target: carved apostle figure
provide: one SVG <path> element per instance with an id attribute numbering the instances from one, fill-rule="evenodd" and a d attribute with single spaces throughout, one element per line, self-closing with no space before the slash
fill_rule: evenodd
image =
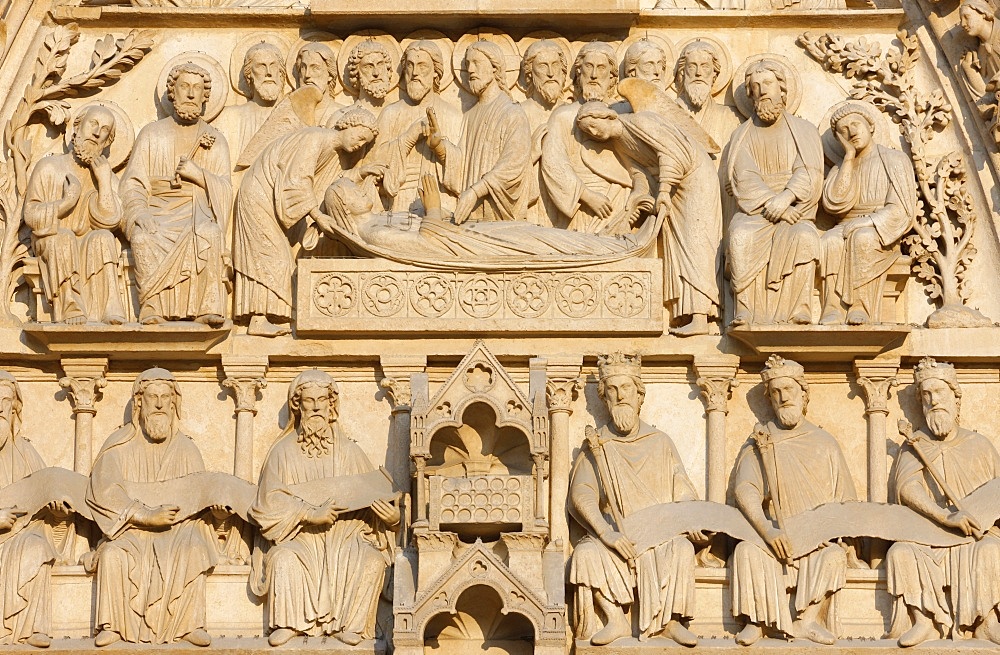
<path id="1" fill-rule="evenodd" d="M 721 259 L 722 215 L 718 173 L 706 150 L 654 111 L 620 114 L 602 102 L 587 102 L 580 109 L 577 120 L 580 131 L 610 146 L 632 177 L 632 190 L 627 206 L 653 211 L 664 218 L 664 297 L 678 326 L 671 332 L 684 336 L 708 333 L 708 319 L 719 315 L 720 298 L 718 280 Z M 631 225 L 624 221 L 612 233 L 629 233 Z"/>
<path id="2" fill-rule="evenodd" d="M 167 79 L 167 94 L 173 106 L 173 115 L 145 126 L 137 136 L 121 185 L 126 233 L 132 246 L 140 299 L 140 322 L 147 325 L 173 320 L 192 320 L 215 327 L 223 325 L 226 300 L 226 283 L 225 261 L 228 257 L 223 239 L 233 202 L 230 176 L 229 147 L 224 136 L 201 118 L 213 84 L 209 72 L 195 64 L 187 63 L 173 67 Z"/>
<path id="3" fill-rule="evenodd" d="M 531 142 L 531 133 L 525 112 L 510 97 L 506 79 L 506 68 L 503 52 L 499 46 L 489 41 L 476 41 L 466 49 L 463 68 L 467 75 L 468 86 L 477 102 L 464 114 L 459 148 L 461 153 L 446 153 L 444 186 L 458 197 L 453 221 L 460 224 L 469 219 L 477 221 L 524 220 L 528 198 L 524 188 L 524 180 L 528 174 Z M 432 147 L 444 138 L 438 133 L 427 138 Z"/>
<path id="4" fill-rule="evenodd" d="M 996 26 L 996 8 L 986 0 L 962 0 L 959 9 L 960 24 L 965 32 L 977 41 L 977 50 L 970 50 L 963 54 L 960 65 L 967 88 L 974 101 L 979 101 L 981 111 L 988 114 L 993 111 L 996 101 L 993 92 L 984 98 L 992 89 L 990 83 L 994 81 L 1000 71 L 1000 30 Z"/>
<path id="5" fill-rule="evenodd" d="M 0 508 L 0 584 L 4 590 L 0 597 L 0 643 L 9 645 L 23 643 L 44 649 L 51 644 L 51 572 L 53 563 L 72 564 L 75 527 L 68 519 L 69 508 L 61 501 L 51 503 L 37 515 L 31 517 L 16 507 Z M 23 402 L 20 388 L 14 377 L 5 371 L 0 371 L 0 488 L 8 486 L 45 467 L 43 460 L 21 431 Z"/>
<path id="6" fill-rule="evenodd" d="M 910 229 L 916 212 L 916 190 L 913 166 L 905 153 L 874 142 L 876 121 L 883 120 L 873 106 L 852 101 L 837 109 L 831 117 L 831 128 L 845 151 L 843 162 L 829 173 L 823 192 L 823 207 L 840 222 L 822 235 L 821 273 L 824 281 L 822 324 L 842 324 L 859 325 L 880 320 L 883 287 L 890 267 L 901 257 L 898 242 Z"/>
<path id="7" fill-rule="evenodd" d="M 810 303 L 820 251 L 819 234 L 814 221 L 823 186 L 823 148 L 816 126 L 785 111 L 787 89 L 783 67 L 767 58 L 748 67 L 745 77 L 747 92 L 754 105 L 754 116 L 742 124 L 732 135 L 727 174 L 739 211 L 733 216 L 729 227 L 727 260 L 736 303 L 733 326 L 751 323 L 785 323 L 808 324 L 812 322 Z"/>
<path id="8" fill-rule="evenodd" d="M 288 333 L 292 314 L 294 257 L 287 233 L 297 227 L 300 240 L 311 250 L 319 234 L 312 224 L 319 212 L 326 189 L 342 171 L 340 155 L 355 153 L 371 142 L 377 132 L 374 117 L 366 110 L 357 107 L 347 110 L 336 122 L 334 130 L 321 127 L 300 129 L 280 138 L 267 147 L 244 176 L 237 198 L 234 230 L 233 261 L 235 276 L 235 316 L 249 321 L 248 335 L 277 336 Z M 308 225 L 300 226 L 304 218 Z"/>
<path id="9" fill-rule="evenodd" d="M 628 194 L 629 175 L 614 157 L 602 156 L 609 147 L 591 139 L 579 131 L 576 120 L 580 107 L 590 101 L 613 102 L 618 78 L 618 66 L 613 49 L 606 42 L 589 42 L 581 48 L 574 63 L 573 76 L 578 92 L 578 101 L 555 109 L 549 119 L 547 133 L 542 145 L 541 169 L 544 192 L 562 218 L 558 223 L 572 230 L 599 234 L 605 225 L 619 222 L 620 214 L 625 211 Z"/>
<path id="10" fill-rule="evenodd" d="M 765 630 L 807 639 L 824 644 L 833 644 L 837 638 L 833 631 L 838 624 L 836 594 L 845 585 L 848 556 L 846 549 L 838 544 L 829 544 L 794 560 L 790 541 L 780 527 L 784 519 L 826 504 L 856 500 L 855 487 L 839 444 L 834 437 L 804 418 L 810 395 L 802 365 L 772 354 L 761 373 L 776 420 L 758 426 L 750 442 L 740 451 L 732 476 L 732 489 L 737 506 L 773 552 L 746 541 L 738 543 L 732 558 L 731 585 L 733 615 L 746 624 L 736 638 L 739 645 L 750 645 L 762 637 Z M 788 589 L 794 589 L 795 622 L 788 611 Z"/>
<path id="11" fill-rule="evenodd" d="M 662 47 L 650 39 L 640 39 L 630 45 L 625 51 L 622 64 L 625 77 L 642 79 L 652 83 L 661 89 L 666 87 L 667 73 L 667 56 Z"/>
<path id="12" fill-rule="evenodd" d="M 230 161 L 235 164 L 241 152 L 271 115 L 276 105 L 282 98 L 286 81 L 286 75 L 284 65 L 284 56 L 277 46 L 264 40 L 250 47 L 245 55 L 241 73 L 251 93 L 249 100 L 244 104 L 226 107 L 213 124 L 225 135 L 230 147 Z"/>
<path id="13" fill-rule="evenodd" d="M 431 40 L 417 40 L 408 45 L 402 56 L 402 81 L 403 93 L 401 99 L 384 108 L 378 118 L 378 136 L 366 162 L 385 164 L 386 170 L 382 180 L 382 190 L 391 200 L 390 210 L 423 213 L 423 207 L 419 194 L 419 180 L 423 174 L 432 174 L 437 180 L 442 181 L 441 163 L 447 156 L 442 141 L 434 141 L 431 137 L 437 132 L 446 143 L 459 143 L 463 115 L 458 108 L 439 95 L 445 63 L 440 47 Z"/>
<path id="14" fill-rule="evenodd" d="M 366 39 L 358 43 L 352 50 L 348 58 L 346 69 L 350 84 L 357 92 L 357 98 L 353 106 L 366 109 L 377 117 L 381 111 L 386 96 L 392 88 L 392 71 L 396 68 L 396 63 L 387 47 L 382 43 L 373 39 Z"/>
<path id="15" fill-rule="evenodd" d="M 343 433 L 340 418 L 340 394 L 334 379 L 326 373 L 313 369 L 299 374 L 290 385 L 288 395 L 289 424 L 272 447 L 261 470 L 257 499 L 249 513 L 260 526 L 262 535 L 272 544 L 262 559 L 262 571 L 257 568 L 259 558 L 255 558 L 251 579 L 252 591 L 268 598 L 269 643 L 274 647 L 285 643 L 297 634 L 332 635 L 351 646 L 374 637 L 377 604 L 391 557 L 391 531 L 400 523 L 399 509 L 387 501 L 377 500 L 368 508 L 347 512 L 334 497 L 317 506 L 296 495 L 296 488 L 308 483 L 365 474 L 375 470 L 360 447 Z"/>
<path id="16" fill-rule="evenodd" d="M 924 357 L 913 370 L 927 428 L 912 434 L 900 451 L 894 478 L 895 500 L 943 526 L 975 538 L 973 542 L 948 548 L 935 548 L 919 544 L 898 542 L 889 549 L 887 559 L 887 591 L 896 598 L 894 628 L 909 615 L 912 625 L 907 631 L 893 630 L 900 646 L 910 647 L 954 629 L 959 632 L 974 631 L 975 637 L 1000 643 L 1000 623 L 997 615 L 1000 598 L 995 576 L 1000 567 L 1000 529 L 994 525 L 984 525 L 962 508 L 962 500 L 977 488 L 1000 477 L 1000 455 L 989 438 L 959 426 L 962 392 L 953 366 Z"/>
<path id="17" fill-rule="evenodd" d="M 293 67 L 297 88 L 301 88 L 306 85 L 310 85 L 318 89 L 322 92 L 321 100 L 315 110 L 314 121 L 311 126 L 326 126 L 336 113 L 343 109 L 343 105 L 334 101 L 337 91 L 338 72 L 336 55 L 330 47 L 324 43 L 314 42 L 305 45 L 299 50 Z"/>
<path id="18" fill-rule="evenodd" d="M 141 372 L 133 386 L 131 420 L 107 439 L 94 463 L 86 500 L 106 539 L 97 551 L 96 646 L 101 647 L 120 641 L 161 644 L 182 640 L 198 646 L 208 646 L 212 640 L 205 628 L 205 575 L 218 561 L 215 532 L 204 518 L 178 519 L 178 505 L 166 504 L 151 507 L 130 496 L 126 489 L 129 484 L 163 482 L 205 470 L 201 453 L 191 438 L 179 430 L 181 393 L 173 374 L 159 367 Z"/>
<path id="19" fill-rule="evenodd" d="M 541 196 L 542 183 L 540 166 L 543 141 L 548 130 L 548 121 L 553 110 L 563 103 L 564 92 L 569 66 L 565 53 L 557 42 L 547 39 L 542 39 L 533 43 L 526 49 L 522 62 L 522 74 L 526 87 L 526 100 L 520 103 L 526 114 L 532 134 L 531 162 L 532 172 L 525 181 L 525 191 L 528 195 L 528 220 L 539 225 L 551 225 L 546 203 Z"/>
<path id="20" fill-rule="evenodd" d="M 741 119 L 736 108 L 717 102 L 711 94 L 721 69 L 720 55 L 713 44 L 707 41 L 695 40 L 685 46 L 679 55 L 675 70 L 675 82 L 680 106 L 685 109 L 721 147 L 729 143 L 732 132 L 739 126 Z"/>
<path id="21" fill-rule="evenodd" d="M 118 181 L 105 154 L 115 137 L 115 116 L 108 108 L 94 103 L 83 109 L 73 122 L 73 144 L 71 153 L 43 158 L 35 167 L 29 180 L 24 199 L 24 222 L 32 230 L 32 249 L 39 259 L 45 293 L 52 307 L 53 321 L 81 325 L 89 321 L 120 324 L 126 321 L 118 270 L 122 247 L 112 232 L 121 226 L 122 214 L 118 191 Z"/>
<path id="22" fill-rule="evenodd" d="M 573 467 L 569 494 L 570 511 L 588 533 L 575 547 L 569 563 L 569 582 L 577 586 L 577 638 L 589 639 L 593 645 L 603 645 L 633 634 L 624 608 L 637 602 L 638 624 L 642 639 L 660 634 L 687 646 L 695 646 L 698 638 L 684 625 L 694 614 L 695 552 L 689 537 L 677 536 L 639 554 L 619 521 L 633 513 L 656 504 L 698 499 L 671 437 L 641 421 L 639 414 L 645 393 L 638 356 L 616 353 L 599 358 L 599 394 L 608 408 L 612 423 L 588 436 L 589 447 L 582 450 Z"/>

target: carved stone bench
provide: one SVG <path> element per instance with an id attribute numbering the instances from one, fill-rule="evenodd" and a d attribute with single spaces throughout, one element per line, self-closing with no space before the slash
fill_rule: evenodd
<path id="1" fill-rule="evenodd" d="M 23 262 L 21 272 L 28 286 L 31 296 L 31 301 L 29 305 L 29 316 L 33 316 L 36 322 L 52 322 L 52 308 L 46 296 L 40 268 L 40 260 L 36 257 L 28 257 Z M 126 318 L 131 322 L 137 320 L 136 308 L 138 304 L 138 287 L 136 283 L 134 268 L 134 261 L 131 250 L 126 248 L 122 250 L 118 266 L 119 276 L 122 292 L 122 304 L 127 314 Z"/>

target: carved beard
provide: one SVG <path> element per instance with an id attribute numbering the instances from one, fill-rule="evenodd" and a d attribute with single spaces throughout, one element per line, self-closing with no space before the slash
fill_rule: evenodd
<path id="1" fill-rule="evenodd" d="M 260 99 L 265 102 L 272 103 L 276 101 L 280 93 L 281 86 L 276 79 L 265 79 L 255 84 L 255 89 Z"/>
<path id="2" fill-rule="evenodd" d="M 99 145 L 89 140 L 80 134 L 75 134 L 73 138 L 73 151 L 76 158 L 83 165 L 88 166 L 102 153 L 103 149 Z"/>
<path id="3" fill-rule="evenodd" d="M 696 110 L 700 110 L 709 98 L 711 93 L 711 86 L 704 80 L 696 79 L 685 82 L 684 87 L 684 93 L 689 104 Z"/>
<path id="4" fill-rule="evenodd" d="M 536 89 L 540 97 L 544 100 L 546 104 L 551 105 L 558 101 L 562 93 L 562 86 L 558 80 L 550 79 L 541 83 Z"/>
<path id="5" fill-rule="evenodd" d="M 307 457 L 312 458 L 328 454 L 333 441 L 333 432 L 330 424 L 326 417 L 317 414 L 302 418 L 299 428 L 298 442 L 302 451 Z"/>
<path id="6" fill-rule="evenodd" d="M 167 412 L 148 412 L 142 416 L 142 426 L 145 433 L 149 440 L 155 443 L 162 443 L 171 435 L 173 426 L 171 417 Z"/>
<path id="7" fill-rule="evenodd" d="M 409 98 L 417 103 L 421 102 L 431 89 L 422 79 L 415 77 L 406 80 L 406 91 Z"/>
<path id="8" fill-rule="evenodd" d="M 603 84 L 598 81 L 586 81 L 581 88 L 581 95 L 585 101 L 603 101 L 605 98 L 605 89 Z"/>
<path id="9" fill-rule="evenodd" d="M 794 427 L 803 419 L 803 414 L 802 407 L 798 405 L 789 405 L 787 406 L 781 406 L 776 409 L 776 414 L 780 424 L 787 429 Z"/>
<path id="10" fill-rule="evenodd" d="M 784 110 L 785 106 L 783 101 L 775 101 L 769 98 L 760 98 L 754 102 L 755 112 L 762 122 L 769 125 L 778 120 Z"/>
<path id="11" fill-rule="evenodd" d="M 372 97 L 378 99 L 384 98 L 388 93 L 390 89 L 390 84 L 388 80 L 380 79 L 378 80 L 372 80 L 363 85 L 365 92 Z"/>
<path id="12" fill-rule="evenodd" d="M 935 408 L 926 413 L 926 418 L 927 425 L 934 436 L 942 438 L 951 433 L 955 427 L 956 421 L 950 412 L 943 408 Z"/>
<path id="13" fill-rule="evenodd" d="M 201 109 L 202 108 L 190 103 L 179 103 L 174 105 L 174 110 L 179 120 L 183 123 L 195 123 L 201 116 Z"/>
<path id="14" fill-rule="evenodd" d="M 469 79 L 469 85 L 472 93 L 478 97 L 488 87 L 491 82 L 491 78 L 480 78 L 475 80 Z"/>
<path id="15" fill-rule="evenodd" d="M 638 414 L 632 405 L 625 403 L 620 403 L 615 405 L 611 409 L 611 414 L 612 420 L 618 432 L 622 434 L 630 434 L 636 425 L 638 420 Z"/>

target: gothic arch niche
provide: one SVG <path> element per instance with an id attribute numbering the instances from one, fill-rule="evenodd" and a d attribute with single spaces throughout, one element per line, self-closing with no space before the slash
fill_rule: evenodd
<path id="1" fill-rule="evenodd" d="M 462 592 L 452 613 L 446 612 L 437 615 L 428 622 L 424 634 L 424 655 L 462 655 L 476 653 L 487 655 L 531 655 L 534 651 L 534 627 L 528 618 L 518 613 L 506 610 L 498 592 L 490 586 L 474 585 Z"/>
<path id="2" fill-rule="evenodd" d="M 452 477 L 466 477 L 478 475 L 531 475 L 533 467 L 529 437 L 519 427 L 512 425 L 502 425 L 496 411 L 488 402 L 477 399 L 467 405 L 461 415 L 461 425 L 446 425 L 439 428 L 430 439 L 430 457 L 428 464 L 436 475 Z"/>

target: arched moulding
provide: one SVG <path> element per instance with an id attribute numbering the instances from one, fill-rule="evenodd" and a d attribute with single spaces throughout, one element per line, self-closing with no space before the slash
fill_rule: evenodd
<path id="1" fill-rule="evenodd" d="M 453 69 L 455 80 L 463 90 L 470 92 L 463 74 L 466 49 L 473 43 L 477 41 L 489 41 L 499 46 L 504 55 L 507 88 L 512 89 L 516 83 L 519 74 L 521 58 L 515 42 L 508 34 L 496 28 L 484 27 L 469 32 L 462 36 L 456 43 L 453 55 Z"/>
<path id="2" fill-rule="evenodd" d="M 242 38 L 237 42 L 231 55 L 229 73 L 231 86 L 240 95 L 249 98 L 252 93 L 242 73 L 244 60 L 248 50 L 259 43 L 268 43 L 277 47 L 286 62 L 289 49 L 288 40 L 276 33 L 256 32 Z M 286 86 L 292 83 L 292 79 L 286 73 Z"/>
<path id="3" fill-rule="evenodd" d="M 835 165 L 839 165 L 843 161 L 844 153 L 843 145 L 837 138 L 831 125 L 831 118 L 840 108 L 849 105 L 858 112 L 866 116 L 874 124 L 873 142 L 891 148 L 898 149 L 898 143 L 894 143 L 891 134 L 887 120 L 883 113 L 870 103 L 858 100 L 846 100 L 834 104 L 825 114 L 819 126 L 823 143 L 824 153 L 828 161 Z"/>
<path id="4" fill-rule="evenodd" d="M 74 129 L 73 124 L 86 108 L 96 105 L 105 107 L 113 114 L 115 122 L 115 138 L 110 147 L 107 158 L 113 169 L 119 169 L 127 160 L 131 152 L 135 138 L 135 128 L 128 115 L 123 108 L 113 102 L 105 100 L 96 100 L 85 103 L 75 110 L 64 134 L 64 140 L 67 150 L 71 148 Z"/>
<path id="5" fill-rule="evenodd" d="M 227 101 L 230 86 L 227 79 L 227 73 L 220 63 L 212 56 L 200 51 L 189 51 L 177 55 L 167 62 L 161 70 L 156 87 L 156 98 L 163 111 L 168 114 L 172 113 L 172 104 L 167 96 L 166 84 L 170 71 L 176 66 L 188 62 L 196 64 L 209 72 L 212 82 L 211 89 L 205 108 L 203 119 L 210 122 L 221 112 Z"/>
<path id="6" fill-rule="evenodd" d="M 341 82 L 346 93 L 356 97 L 359 90 L 353 86 L 348 74 L 348 64 L 352 51 L 361 43 L 365 41 L 375 41 L 386 47 L 392 60 L 390 67 L 391 75 L 389 91 L 396 88 L 399 82 L 399 64 L 401 60 L 401 51 L 400 46 L 393 37 L 379 30 L 364 30 L 349 36 L 345 39 L 338 56 L 338 69 L 340 74 Z"/>
<path id="7" fill-rule="evenodd" d="M 566 71 L 564 91 L 569 91 L 572 87 L 572 70 L 574 55 L 570 42 L 565 38 L 554 32 L 542 30 L 529 33 L 518 42 L 518 48 L 522 61 L 526 55 L 529 47 L 541 40 L 548 40 L 554 42 L 561 50 L 566 62 Z M 524 76 L 523 66 L 519 69 L 517 81 L 518 86 L 523 92 L 528 93 L 527 85 Z"/>
<path id="8" fill-rule="evenodd" d="M 651 30 L 644 30 L 633 33 L 618 45 L 616 52 L 619 68 L 619 79 L 626 79 L 626 54 L 633 45 L 644 42 L 657 46 L 664 54 L 665 66 L 661 88 L 665 90 L 671 86 L 676 57 L 675 50 L 672 44 L 659 31 Z"/>
<path id="9" fill-rule="evenodd" d="M 732 61 L 728 47 L 713 36 L 698 36 L 686 40 L 677 45 L 677 57 L 671 77 L 671 87 L 674 87 L 681 55 L 686 47 L 697 42 L 703 43 L 712 49 L 720 64 L 720 69 L 712 89 L 712 95 L 717 96 L 724 91 L 733 79 L 733 72 Z"/>
<path id="10" fill-rule="evenodd" d="M 298 84 L 295 73 L 295 63 L 302 47 L 314 43 L 322 43 L 331 49 L 333 62 L 337 62 L 338 54 L 342 47 L 343 41 L 333 33 L 322 31 L 307 31 L 302 33 L 300 37 L 288 51 L 285 64 L 289 83 L 293 88 L 297 88 Z M 336 94 L 336 87 L 330 91 L 331 96 Z M 337 78 L 341 77 L 338 72 Z"/>
<path id="11" fill-rule="evenodd" d="M 797 70 L 786 57 L 772 53 L 762 53 L 747 58 L 739 67 L 734 74 L 732 82 L 732 91 L 734 99 L 739 110 L 744 116 L 749 117 L 753 115 L 753 102 L 748 96 L 745 84 L 745 75 L 750 66 L 765 59 L 775 62 L 782 71 L 786 81 L 786 110 L 794 114 L 800 105 L 802 97 L 802 89 L 801 80 Z"/>
<path id="12" fill-rule="evenodd" d="M 455 46 L 452 40 L 439 31 L 430 29 L 420 29 L 406 36 L 400 43 L 400 48 L 404 52 L 409 45 L 416 41 L 429 41 L 435 43 L 441 51 L 443 67 L 439 91 L 446 89 L 454 80 L 454 73 L 452 67 L 448 65 L 453 59 Z M 400 56 L 398 76 L 402 79 L 402 56 Z"/>

